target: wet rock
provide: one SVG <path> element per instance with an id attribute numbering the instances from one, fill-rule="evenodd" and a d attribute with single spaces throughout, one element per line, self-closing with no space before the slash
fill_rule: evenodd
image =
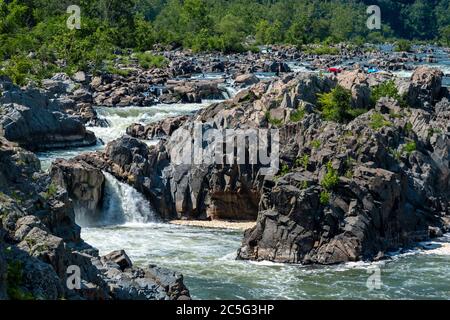
<path id="1" fill-rule="evenodd" d="M 114 251 L 102 257 L 101 258 L 101 259 L 103 263 L 112 262 L 116 264 L 120 267 L 121 271 L 126 271 L 124 270 L 132 267 L 132 263 L 130 259 L 124 250 L 117 250 L 119 251 Z"/>

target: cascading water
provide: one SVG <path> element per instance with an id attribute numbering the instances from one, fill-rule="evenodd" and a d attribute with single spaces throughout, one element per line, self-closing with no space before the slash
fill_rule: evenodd
<path id="1" fill-rule="evenodd" d="M 146 200 L 142 194 L 132 187 L 119 181 L 113 176 L 107 172 L 103 172 L 105 176 L 105 184 L 104 197 L 101 214 L 101 219 L 100 223 L 103 225 L 115 225 L 127 223 L 143 223 L 154 222 L 158 220 L 156 216 L 155 211 L 151 208 L 150 203 Z"/>
<path id="2" fill-rule="evenodd" d="M 126 128 L 134 123 L 139 123 L 146 124 L 158 121 L 173 116 L 189 114 L 199 110 L 207 106 L 209 102 L 205 102 L 200 104 L 184 104 L 160 105 L 149 107 L 130 107 L 116 108 L 100 107 L 96 109 L 100 118 L 104 119 L 109 123 L 109 127 L 88 127 L 87 129 L 94 132 L 95 136 L 105 144 L 99 143 L 95 146 L 63 150 L 54 150 L 36 153 L 41 161 L 42 170 L 47 170 L 50 166 L 52 161 L 57 158 L 70 159 L 84 152 L 89 152 L 103 149 L 105 145 L 109 142 L 119 138 L 126 133 Z"/>
<path id="3" fill-rule="evenodd" d="M 162 120 L 166 118 L 180 115 L 189 114 L 207 106 L 207 102 L 200 104 L 183 104 L 163 105 L 165 104 L 149 107 L 133 107 L 115 108 L 101 107 L 96 109 L 99 117 L 108 121 L 110 127 L 90 127 L 89 130 L 93 131 L 99 139 L 101 139 L 105 144 L 113 140 L 120 138 L 126 131 L 127 127 L 134 123 L 146 124 Z"/>
<path id="4" fill-rule="evenodd" d="M 430 250 L 424 255 L 422 250 L 395 256 L 386 262 L 370 263 L 351 263 L 339 266 L 314 267 L 243 261 L 235 260 L 237 248 L 241 245 L 242 231 L 177 226 L 165 223 L 152 223 L 155 219 L 154 211 L 141 194 L 131 187 L 118 181 L 111 174 L 105 173 L 106 179 L 104 202 L 98 219 L 99 225 L 81 228 L 82 238 L 99 249 L 102 255 L 119 248 L 125 249 L 137 267 L 152 263 L 182 272 L 185 277 L 185 282 L 195 299 L 325 299 L 335 299 L 339 298 L 362 299 L 449 298 L 450 246 L 449 236 L 443 239 L 443 243 L 438 243 L 438 249 Z M 173 105 L 161 105 L 145 108 L 132 107 L 120 108 L 98 108 L 99 114 L 112 125 L 108 128 L 89 128 L 106 143 L 123 135 L 127 126 L 135 122 L 148 123 L 175 115 L 186 114 L 208 105 L 177 104 Z M 70 158 L 84 151 L 92 151 L 84 149 L 59 150 L 40 155 L 44 167 L 57 157 Z M 382 290 L 368 290 L 366 286 L 370 268 L 378 266 L 382 269 Z M 231 86 L 227 86 L 228 96 L 232 97 L 237 93 Z"/>

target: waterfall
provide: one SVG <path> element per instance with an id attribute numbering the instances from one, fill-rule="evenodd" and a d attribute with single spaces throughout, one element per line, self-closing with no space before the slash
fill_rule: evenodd
<path id="1" fill-rule="evenodd" d="M 225 99 L 230 99 L 234 98 L 234 97 L 238 92 L 238 90 L 234 88 L 230 85 L 228 87 L 228 85 L 226 86 L 221 86 L 220 89 L 222 90 L 222 94 Z"/>
<path id="2" fill-rule="evenodd" d="M 107 172 L 103 172 L 105 176 L 105 183 L 104 198 L 102 207 L 101 224 L 111 225 L 112 224 L 135 223 L 146 223 L 156 221 L 157 219 L 155 212 L 151 207 L 150 203 L 146 200 L 142 194 L 132 187 L 119 181 L 113 176 Z"/>

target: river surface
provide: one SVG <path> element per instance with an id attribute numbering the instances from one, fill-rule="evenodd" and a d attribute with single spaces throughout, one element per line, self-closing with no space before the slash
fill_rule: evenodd
<path id="1" fill-rule="evenodd" d="M 242 231 L 181 226 L 160 223 L 149 203 L 133 188 L 116 180 L 113 176 L 106 174 L 106 185 L 103 216 L 96 226 L 82 227 L 82 238 L 105 254 L 117 249 L 125 249 L 136 266 L 155 264 L 182 272 L 187 286 L 194 299 L 450 299 L 450 234 L 434 242 L 418 244 L 418 249 L 402 252 L 392 253 L 392 258 L 386 262 L 368 263 L 352 263 L 336 266 L 310 266 L 286 265 L 267 262 L 251 262 L 235 260 L 242 238 Z M 206 106 L 206 102 L 201 104 L 158 105 L 146 108 L 129 107 L 125 108 L 98 108 L 99 115 L 109 121 L 110 128 L 90 128 L 105 144 L 124 134 L 127 126 L 133 123 L 149 123 L 166 117 L 194 112 Z M 83 152 L 103 149 L 105 145 L 100 143 L 94 147 L 38 153 L 44 170 L 57 158 L 71 158 Z M 447 72 L 449 63 L 446 59 L 440 66 Z M 77 223 L 86 225 L 79 216 Z M 306 68 L 299 64 L 298 69 Z"/>

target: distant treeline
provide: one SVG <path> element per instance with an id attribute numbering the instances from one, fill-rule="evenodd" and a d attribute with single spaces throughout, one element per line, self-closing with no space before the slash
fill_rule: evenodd
<path id="1" fill-rule="evenodd" d="M 357 43 L 386 41 L 400 38 L 418 41 L 437 41 L 448 44 L 450 40 L 450 0 L 346 0 L 141 0 L 0 0 L 0 58 L 3 63 L 3 73 L 11 74 L 15 72 L 18 79 L 25 74 L 39 78 L 59 68 L 70 70 L 96 68 L 104 65 L 118 49 L 132 48 L 136 51 L 145 51 L 158 44 L 189 48 L 198 51 L 213 51 L 232 52 L 252 49 L 259 44 L 290 44 L 300 46 L 312 43 L 331 44 L 346 41 Z M 369 5 L 380 5 L 382 20 L 382 30 L 369 30 L 366 25 L 368 15 L 365 11 Z M 65 26 L 68 15 L 65 11 L 69 5 L 79 5 L 81 9 L 81 30 L 70 30 Z"/>

